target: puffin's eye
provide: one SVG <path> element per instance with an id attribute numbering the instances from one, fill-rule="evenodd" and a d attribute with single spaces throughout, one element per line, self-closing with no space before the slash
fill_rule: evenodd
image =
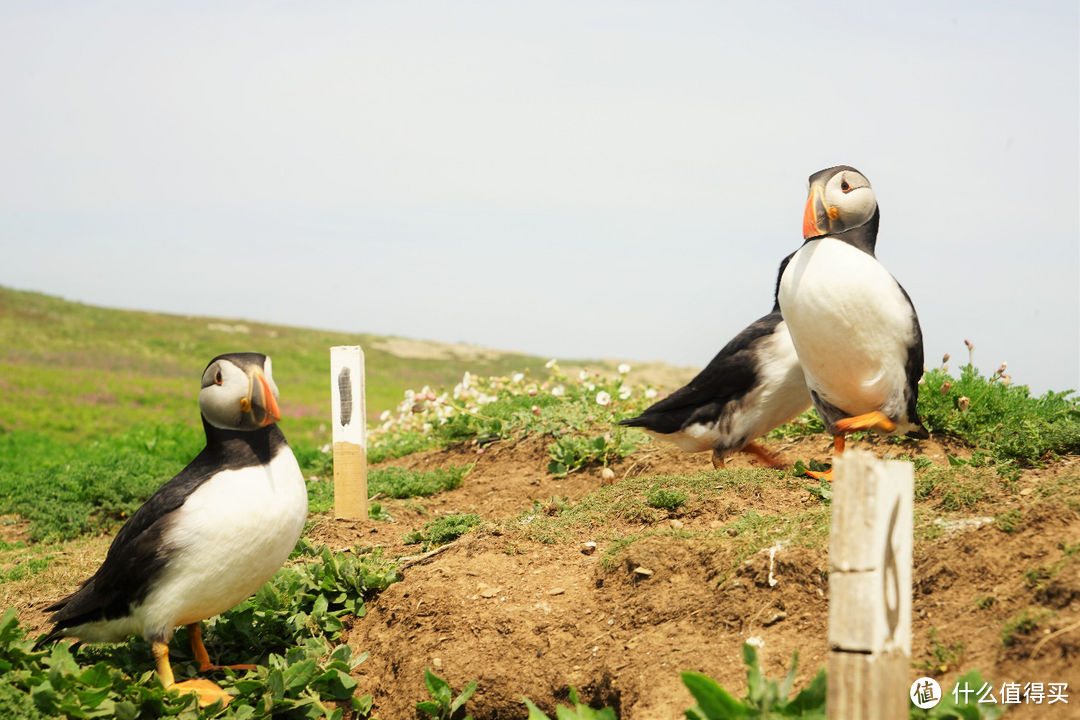
<path id="1" fill-rule="evenodd" d="M 223 378 L 222 374 L 220 370 L 219 369 L 216 373 L 214 380 L 217 385 L 222 385 L 223 383 Z"/>
<path id="2" fill-rule="evenodd" d="M 841 184 L 841 188 L 842 192 L 847 193 L 851 190 L 851 186 L 849 184 L 845 179 Z"/>

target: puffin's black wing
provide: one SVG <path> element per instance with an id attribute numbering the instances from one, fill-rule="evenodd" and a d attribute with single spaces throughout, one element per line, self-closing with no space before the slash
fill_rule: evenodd
<path id="1" fill-rule="evenodd" d="M 901 285 L 897 283 L 911 310 L 913 322 L 913 333 L 912 342 L 909 346 L 905 366 L 907 385 L 905 392 L 907 403 L 907 416 L 909 421 L 918 427 L 907 433 L 908 437 L 923 439 L 929 438 L 929 433 L 923 425 L 918 413 L 917 406 L 919 391 L 919 382 L 922 377 L 924 369 L 924 356 L 923 341 L 920 324 L 913 304 L 907 292 Z"/>
<path id="2" fill-rule="evenodd" d="M 161 535 L 168 529 L 172 515 L 196 489 L 222 469 L 216 454 L 204 449 L 187 467 L 157 490 L 126 522 L 115 537 L 103 564 L 77 591 L 48 607 L 46 611 L 57 611 L 50 620 L 56 624 L 45 640 L 52 640 L 63 636 L 62 629 L 93 621 L 118 618 L 128 614 L 131 606 L 144 598 L 153 582 L 161 573 L 168 559 L 168 553 L 161 543 Z"/>
<path id="3" fill-rule="evenodd" d="M 757 320 L 732 339 L 690 383 L 646 409 L 640 416 L 619 421 L 621 425 L 644 428 L 667 435 L 679 431 L 696 412 L 712 405 L 706 413 L 717 418 L 724 405 L 746 394 L 756 382 L 758 361 L 755 345 L 758 340 L 772 334 L 782 319 L 778 308 L 771 313 Z"/>

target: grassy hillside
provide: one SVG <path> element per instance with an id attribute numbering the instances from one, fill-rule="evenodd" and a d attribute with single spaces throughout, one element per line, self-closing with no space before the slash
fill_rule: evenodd
<path id="1" fill-rule="evenodd" d="M 275 378 L 282 394 L 283 427 L 290 440 L 321 444 L 329 441 L 325 428 L 330 415 L 329 347 L 358 344 L 365 348 L 369 418 L 397 404 L 406 388 L 454 385 L 464 369 L 483 375 L 542 368 L 544 360 L 522 355 L 425 344 L 441 358 L 404 357 L 382 348 L 406 347 L 404 354 L 417 355 L 416 345 L 377 336 L 304 329 L 240 321 L 106 309 L 0 287 L 0 433 L 31 431 L 70 443 L 136 427 L 181 424 L 198 429 L 196 399 L 201 371 L 212 357 L 225 352 L 256 351 L 273 356 Z"/>

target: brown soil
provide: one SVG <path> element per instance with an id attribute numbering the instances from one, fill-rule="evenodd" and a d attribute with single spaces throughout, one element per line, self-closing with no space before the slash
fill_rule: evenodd
<path id="1" fill-rule="evenodd" d="M 405 568 L 403 578 L 369 603 L 367 617 L 353 621 L 345 638 L 354 649 L 370 656 L 356 671 L 360 694 L 372 693 L 376 715 L 386 720 L 417 717 L 415 703 L 428 698 L 422 678 L 427 667 L 459 689 L 473 679 L 479 686 L 467 709 L 476 720 L 527 717 L 523 695 L 551 714 L 573 686 L 590 705 L 614 707 L 622 720 L 677 718 L 694 703 L 678 674 L 689 669 L 706 673 L 740 697 L 746 689 L 741 647 L 748 639 L 758 643 L 767 677 L 781 677 L 798 649 L 800 668 L 795 687 L 803 687 L 826 661 L 827 557 L 825 550 L 785 545 L 758 551 L 739 563 L 733 540 L 716 530 L 747 511 L 786 518 L 820 502 L 804 490 L 778 486 L 711 501 L 646 527 L 641 520 L 614 521 L 591 537 L 586 529 L 553 544 L 534 543 L 500 522 L 536 507 L 543 513 L 555 496 L 574 501 L 601 487 L 600 469 L 587 469 L 556 480 L 546 473 L 546 440 L 534 437 L 520 442 L 426 452 L 393 463 L 421 469 L 476 462 L 459 489 L 428 498 L 381 502 L 396 522 L 319 521 L 310 533 L 312 540 L 339 549 L 380 546 L 392 557 L 420 552 L 402 542 L 403 534 L 438 515 L 469 512 L 491 521 L 438 554 Z M 938 539 L 918 541 L 915 548 L 912 680 L 929 673 L 918 664 L 932 662 L 932 627 L 940 645 L 955 651 L 946 668 L 933 670 L 945 688 L 961 673 L 978 668 L 997 692 L 1003 682 L 1069 683 L 1069 705 L 1017 705 L 1008 718 L 1080 718 L 1080 558 L 1068 558 L 1062 548 L 1080 544 L 1080 515 L 1053 497 L 1040 499 L 1039 487 L 1048 483 L 1080 484 L 1080 460 L 1068 457 L 1042 469 L 1024 473 L 1010 491 L 962 516 L 975 521 L 950 523 Z M 640 474 L 683 474 L 711 469 L 707 455 L 688 456 L 667 445 L 654 444 L 615 465 L 615 482 Z M 946 465 L 946 455 L 971 456 L 960 444 L 933 440 L 897 446 L 870 439 L 856 443 L 881 455 L 919 454 Z M 786 462 L 828 458 L 831 443 L 825 436 L 808 436 L 786 444 L 766 443 Z M 74 588 L 74 579 L 49 587 L 49 598 L 8 599 L 32 627 L 40 626 L 43 602 Z M 1003 626 L 1025 609 L 1043 618 L 1037 628 L 1003 637 Z M 609 568 L 601 561 L 616 537 L 659 530 L 620 549 Z M 1005 532 L 989 519 L 1012 508 L 1024 512 L 1016 531 Z M 758 461 L 740 455 L 728 467 L 752 467 Z M 1032 568 L 1053 568 L 1046 578 L 1031 576 Z M 600 547 L 588 553 L 582 542 L 594 538 Z"/>

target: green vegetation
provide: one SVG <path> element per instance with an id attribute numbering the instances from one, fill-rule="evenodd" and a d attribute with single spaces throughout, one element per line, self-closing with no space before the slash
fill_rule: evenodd
<path id="1" fill-rule="evenodd" d="M 207 623 L 206 642 L 211 654 L 259 663 L 256 669 L 238 677 L 229 670 L 220 683 L 236 696 L 227 708 L 211 707 L 197 712 L 193 696 L 164 691 L 150 670 L 153 666 L 149 645 L 141 639 L 118 645 L 89 645 L 72 652 L 64 642 L 37 651 L 18 625 L 13 608 L 7 610 L 0 622 L 0 707 L 17 717 L 107 717 L 130 718 L 170 715 L 191 718 L 343 718 L 342 701 L 361 717 L 367 717 L 372 699 L 353 697 L 356 683 L 349 674 L 365 656 L 355 657 L 347 645 L 338 645 L 345 615 L 364 616 L 363 600 L 400 578 L 392 566 L 377 555 L 361 558 L 346 554 L 335 554 L 302 541 L 293 556 L 297 563 L 282 569 L 257 595 Z M 192 667 L 183 630 L 173 642 L 172 662 L 179 681 L 191 675 Z"/>
<path id="2" fill-rule="evenodd" d="M 617 720 L 614 710 L 610 707 L 596 710 L 581 702 L 575 688 L 571 686 L 569 692 L 569 701 L 573 704 L 569 706 L 556 706 L 556 720 Z M 527 698 L 521 698 L 529 711 L 528 720 L 552 720 L 547 716 Z"/>
<path id="3" fill-rule="evenodd" d="M 445 680 L 437 676 L 425 667 L 425 685 L 434 700 L 417 703 L 416 707 L 419 712 L 423 712 L 435 720 L 457 720 L 457 712 L 463 708 L 476 689 L 477 685 L 475 681 L 469 682 L 460 694 L 454 697 L 451 687 Z M 471 716 L 467 716 L 462 720 L 471 720 Z"/>
<path id="4" fill-rule="evenodd" d="M 463 479 L 473 467 L 472 465 L 434 469 L 430 471 L 416 471 L 396 467 L 374 468 L 369 471 L 368 480 L 369 494 L 379 494 L 398 499 L 422 496 L 429 496 L 439 492 L 459 487 Z"/>
<path id="5" fill-rule="evenodd" d="M 404 537 L 405 544 L 423 544 L 423 550 L 427 550 L 450 542 L 457 539 L 482 522 L 480 517 L 474 514 L 458 514 L 444 516 L 427 523 L 422 531 L 414 529 Z"/>
<path id="6" fill-rule="evenodd" d="M 1016 644 L 1023 637 L 1032 635 L 1049 619 L 1054 615 L 1050 610 L 1025 608 L 1011 617 L 1003 624 L 1001 632 L 1001 644 L 1006 647 Z"/>
<path id="7" fill-rule="evenodd" d="M 681 490 L 661 487 L 655 487 L 647 493 L 646 498 L 647 504 L 653 508 L 674 511 L 683 506 L 689 497 L 687 493 Z"/>
<path id="8" fill-rule="evenodd" d="M 961 665 L 964 656 L 965 644 L 959 641 L 947 645 L 941 638 L 937 627 L 931 627 L 929 631 L 930 651 L 930 657 L 914 665 L 930 675 L 936 677 L 947 672 L 952 668 Z"/>
<path id="9" fill-rule="evenodd" d="M 688 672 L 682 674 L 682 678 L 698 705 L 685 713 L 690 720 L 723 720 L 740 717 L 779 718 L 788 717 L 817 718 L 825 720 L 826 678 L 824 669 L 820 670 L 808 687 L 799 692 L 792 700 L 787 699 L 794 684 L 797 667 L 798 653 L 793 654 L 791 667 L 783 681 L 766 680 L 761 668 L 756 649 L 746 642 L 743 646 L 743 658 L 747 668 L 747 695 L 741 702 L 737 700 L 713 680 L 701 674 Z"/>
<path id="10" fill-rule="evenodd" d="M 0 288 L 0 433 L 29 430 L 76 442 L 135 427 L 184 425 L 201 433 L 196 403 L 200 373 L 210 359 L 221 353 L 255 350 L 273 357 L 275 379 L 282 393 L 283 429 L 290 440 L 316 446 L 329 441 L 325 427 L 329 417 L 329 347 L 362 344 L 365 354 L 367 408 L 370 418 L 394 407 L 407 388 L 421 385 L 444 386 L 458 381 L 463 363 L 486 375 L 501 375 L 519 369 L 543 367 L 541 358 L 484 351 L 461 357 L 435 345 L 430 358 L 392 355 L 393 339 L 363 334 L 349 334 L 248 322 L 107 309 L 66 301 L 56 297 Z"/>
<path id="11" fill-rule="evenodd" d="M 984 378 L 972 364 L 961 367 L 961 376 L 957 380 L 941 369 L 927 371 L 920 394 L 918 409 L 928 429 L 936 433 L 947 433 L 963 439 L 975 448 L 973 463 L 995 466 L 1003 475 L 1014 476 L 1020 468 L 1034 466 L 1051 457 L 1080 452 L 1080 408 L 1072 391 L 1049 392 L 1039 397 L 1032 397 L 1027 387 L 1007 382 L 1003 366 L 989 378 Z"/>

